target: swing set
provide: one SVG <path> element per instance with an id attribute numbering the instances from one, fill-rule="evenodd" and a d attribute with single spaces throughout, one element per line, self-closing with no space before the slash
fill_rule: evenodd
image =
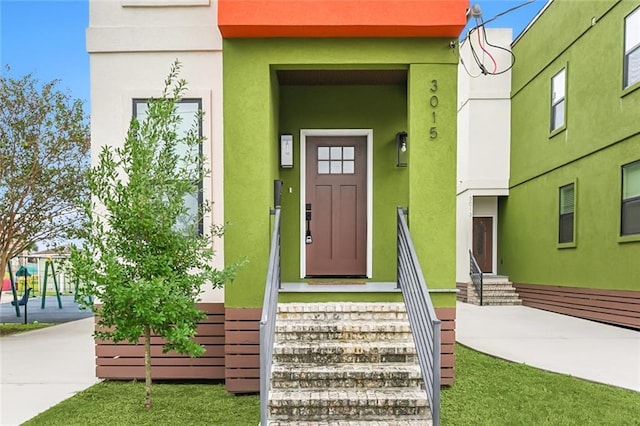
<path id="1" fill-rule="evenodd" d="M 28 286 L 28 277 L 30 274 L 26 264 L 21 266 L 14 276 L 10 262 L 7 262 L 7 268 L 9 275 L 10 285 L 13 298 L 12 304 L 15 308 L 16 316 L 21 317 L 20 306 L 24 306 L 25 324 L 27 323 L 27 310 L 29 294 L 33 288 Z M 51 256 L 46 257 L 44 279 L 41 294 L 41 309 L 45 309 L 48 277 L 52 276 L 55 292 L 57 300 L 58 308 L 63 309 L 62 304 L 60 290 L 53 260 Z M 17 289 L 18 279 L 24 277 L 24 292 L 22 298 L 18 299 L 18 291 Z M 78 287 L 78 283 L 75 283 L 75 293 L 77 296 Z"/>

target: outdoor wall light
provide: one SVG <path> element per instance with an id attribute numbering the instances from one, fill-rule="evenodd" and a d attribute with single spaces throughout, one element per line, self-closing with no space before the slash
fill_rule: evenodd
<path id="1" fill-rule="evenodd" d="M 281 134 L 280 137 L 280 168 L 293 168 L 293 136 L 290 134 Z"/>
<path id="2" fill-rule="evenodd" d="M 397 162 L 397 167 L 407 167 L 408 161 L 408 154 L 407 150 L 408 146 L 407 137 L 407 132 L 398 132 L 396 135 Z"/>

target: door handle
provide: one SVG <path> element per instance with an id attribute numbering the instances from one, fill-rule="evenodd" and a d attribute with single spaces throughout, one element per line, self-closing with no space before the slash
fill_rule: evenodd
<path id="1" fill-rule="evenodd" d="M 308 244 L 312 244 L 313 240 L 311 233 L 310 224 L 312 215 L 311 208 L 311 203 L 306 203 L 306 228 L 305 243 Z"/>

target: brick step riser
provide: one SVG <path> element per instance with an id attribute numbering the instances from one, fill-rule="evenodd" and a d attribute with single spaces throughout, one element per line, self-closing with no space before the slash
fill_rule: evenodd
<path id="1" fill-rule="evenodd" d="M 331 419 L 331 421 L 342 420 L 351 420 L 358 417 L 377 417 L 398 418 L 404 416 L 427 416 L 429 411 L 428 407 L 424 406 L 424 402 L 415 400 L 411 401 L 404 400 L 400 401 L 385 401 L 385 405 L 366 405 L 362 406 L 334 405 L 338 401 L 333 400 L 317 401 L 323 405 L 319 406 L 311 406 L 307 405 L 297 406 L 292 405 L 280 407 L 270 407 L 269 412 L 270 419 L 274 420 L 303 419 L 307 421 Z"/>
<path id="2" fill-rule="evenodd" d="M 399 333 L 395 332 L 352 332 L 321 332 L 317 333 L 311 332 L 299 332 L 277 333 L 274 340 L 278 343 L 297 341 L 295 342 L 306 341 L 368 341 L 393 341 L 398 340 L 405 341 L 412 338 L 412 334 L 408 332 Z"/>
<path id="3" fill-rule="evenodd" d="M 297 364 L 303 363 L 308 364 L 312 363 L 321 364 L 367 363 L 383 363 L 387 362 L 402 363 L 417 363 L 417 356 L 414 354 L 351 354 L 323 353 L 293 354 L 282 354 L 274 353 L 274 363 L 280 364 L 284 364 L 288 363 Z"/>
<path id="4" fill-rule="evenodd" d="M 337 388 L 343 389 L 348 388 L 364 388 L 405 387 L 420 388 L 425 386 L 421 378 L 409 378 L 411 379 L 395 378 L 378 379 L 372 378 L 346 378 L 348 379 L 335 378 L 301 379 L 289 377 L 280 377 L 274 376 L 271 380 L 271 387 L 274 389 L 288 389 Z"/>

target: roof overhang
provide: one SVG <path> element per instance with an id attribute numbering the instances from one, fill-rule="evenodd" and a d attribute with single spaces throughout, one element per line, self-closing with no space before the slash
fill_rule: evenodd
<path id="1" fill-rule="evenodd" d="M 224 38 L 323 37 L 449 37 L 457 38 L 466 25 L 466 11 L 469 5 L 469 0 L 218 0 L 218 25 Z"/>

